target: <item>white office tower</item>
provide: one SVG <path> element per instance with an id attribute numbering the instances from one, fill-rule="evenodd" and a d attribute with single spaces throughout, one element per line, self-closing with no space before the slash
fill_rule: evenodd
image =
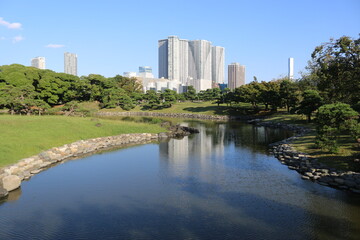
<path id="1" fill-rule="evenodd" d="M 73 53 L 65 52 L 64 55 L 64 71 L 65 73 L 77 76 L 77 55 Z"/>
<path id="2" fill-rule="evenodd" d="M 205 90 L 213 87 L 212 86 L 213 76 L 221 76 L 224 71 L 224 48 L 218 47 L 213 48 L 210 41 L 202 40 L 197 40 L 191 41 L 183 39 L 180 39 L 176 36 L 169 36 L 168 39 L 158 40 L 159 56 L 159 78 L 165 78 L 178 81 L 184 86 L 188 86 L 192 85 L 198 91 Z M 221 77 L 219 77 L 219 81 L 221 81 Z M 216 73 L 213 73 L 213 68 Z"/>
<path id="3" fill-rule="evenodd" d="M 45 63 L 45 57 L 36 57 L 32 59 L 31 62 L 31 66 L 39 69 L 44 69 L 46 68 Z"/>
<path id="4" fill-rule="evenodd" d="M 152 68 L 148 66 L 140 66 L 139 69 L 139 77 L 146 78 L 154 78 L 153 74 L 152 73 Z"/>
<path id="5" fill-rule="evenodd" d="M 294 77 L 294 58 L 289 58 L 288 63 L 288 77 L 289 79 L 293 79 Z"/>
<path id="6" fill-rule="evenodd" d="M 245 84 L 245 66 L 241 65 L 238 63 L 233 63 L 229 65 L 228 66 L 228 87 L 232 90 Z"/>
<path id="7" fill-rule="evenodd" d="M 224 83 L 224 69 L 225 51 L 223 47 L 217 46 L 213 46 L 212 49 L 212 82 L 213 86 L 220 83 Z"/>

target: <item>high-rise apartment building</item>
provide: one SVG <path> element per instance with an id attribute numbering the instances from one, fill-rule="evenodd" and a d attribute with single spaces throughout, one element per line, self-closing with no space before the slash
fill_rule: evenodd
<path id="1" fill-rule="evenodd" d="M 159 53 L 159 78 L 166 78 L 170 80 L 177 80 L 184 86 L 192 85 L 198 91 L 204 90 L 212 88 L 212 82 L 223 82 L 224 64 L 224 48 L 212 46 L 211 42 L 204 40 L 190 40 L 180 39 L 176 36 L 169 36 L 168 39 L 160 40 L 158 41 Z"/>
<path id="2" fill-rule="evenodd" d="M 77 55 L 73 53 L 65 52 L 64 55 L 64 72 L 68 74 L 71 74 L 77 76 Z"/>
<path id="3" fill-rule="evenodd" d="M 289 79 L 293 79 L 294 77 L 294 58 L 289 58 L 288 63 L 288 77 Z"/>
<path id="4" fill-rule="evenodd" d="M 46 68 L 45 61 L 45 57 L 36 57 L 32 59 L 31 62 L 31 66 L 34 67 L 41 69 L 45 69 Z"/>
<path id="5" fill-rule="evenodd" d="M 238 63 L 233 63 L 229 65 L 228 66 L 228 87 L 232 90 L 245 84 L 245 66 L 241 65 Z"/>
<path id="6" fill-rule="evenodd" d="M 213 86 L 220 83 L 224 83 L 224 77 L 225 55 L 225 51 L 223 47 L 217 46 L 213 46 L 212 49 L 212 82 Z"/>

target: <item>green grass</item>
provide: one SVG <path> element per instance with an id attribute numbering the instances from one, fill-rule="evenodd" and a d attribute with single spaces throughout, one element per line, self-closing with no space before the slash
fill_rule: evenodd
<path id="1" fill-rule="evenodd" d="M 339 148 L 339 152 L 335 154 L 315 147 L 316 134 L 315 123 L 307 123 L 305 116 L 301 115 L 293 114 L 289 114 L 284 111 L 280 111 L 264 119 L 264 121 L 268 121 L 294 125 L 306 127 L 310 129 L 310 132 L 303 136 L 293 141 L 292 144 L 294 148 L 301 152 L 304 152 L 310 155 L 311 157 L 316 158 L 321 162 L 331 167 L 343 170 L 353 170 L 358 171 L 360 170 L 358 164 L 355 164 L 353 160 L 356 158 L 359 158 L 359 145 L 348 135 L 344 135 L 340 136 L 338 140 Z"/>
<path id="2" fill-rule="evenodd" d="M 0 167 L 14 163 L 18 160 L 31 156 L 49 148 L 59 146 L 79 140 L 99 137 L 116 135 L 126 133 L 158 133 L 166 130 L 155 124 L 138 123 L 123 121 L 118 121 L 103 119 L 58 116 L 22 116 L 0 115 Z"/>
<path id="3" fill-rule="evenodd" d="M 153 110 L 143 110 L 141 106 L 137 106 L 129 112 L 149 112 L 172 113 L 192 113 L 196 114 L 217 115 L 240 115 L 245 112 L 242 111 L 251 110 L 251 104 L 245 103 L 241 103 L 233 107 L 227 106 L 224 104 L 218 105 L 211 102 L 179 102 L 172 105 L 172 107 L 168 108 Z M 119 107 L 111 109 L 102 109 L 99 111 L 106 112 L 126 112 Z"/>

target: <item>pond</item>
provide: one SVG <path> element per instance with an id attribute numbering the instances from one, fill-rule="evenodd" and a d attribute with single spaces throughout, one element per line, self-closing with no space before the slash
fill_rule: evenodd
<path id="1" fill-rule="evenodd" d="M 0 203 L 0 239 L 303 239 L 360 239 L 360 196 L 325 187 L 318 184 L 302 180 L 297 172 L 291 171 L 268 152 L 268 144 L 290 136 L 290 133 L 282 130 L 255 126 L 239 122 L 215 122 L 185 121 L 181 124 L 198 128 L 201 133 L 178 139 L 173 139 L 157 143 L 134 146 L 98 154 L 66 162 L 41 173 L 24 182 L 21 188 L 11 193 L 8 200 Z"/>

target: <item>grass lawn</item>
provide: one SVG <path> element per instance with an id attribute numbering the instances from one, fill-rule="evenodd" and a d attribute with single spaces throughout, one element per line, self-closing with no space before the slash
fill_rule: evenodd
<path id="1" fill-rule="evenodd" d="M 74 117 L 56 116 L 36 116 L 0 115 L 0 167 L 13 163 L 23 158 L 28 157 L 50 148 L 85 139 L 129 133 L 158 133 L 166 130 L 155 124 L 138 123 L 123 121 L 118 121 L 102 119 Z"/>
<path id="2" fill-rule="evenodd" d="M 355 170 L 360 171 L 358 164 L 355 164 L 353 160 L 360 157 L 359 146 L 351 137 L 347 135 L 343 135 L 339 137 L 338 141 L 339 147 L 339 152 L 335 154 L 316 148 L 315 143 L 316 134 L 315 123 L 307 123 L 305 116 L 294 114 L 289 114 L 284 111 L 280 112 L 270 116 L 263 121 L 277 122 L 296 125 L 303 126 L 310 128 L 311 130 L 309 133 L 299 138 L 292 142 L 292 144 L 298 151 L 306 153 L 317 159 L 321 162 L 331 167 L 344 170 Z"/>
<path id="3" fill-rule="evenodd" d="M 141 106 L 137 106 L 129 112 L 150 112 L 173 113 L 192 113 L 196 114 L 217 115 L 240 115 L 245 113 L 243 112 L 252 109 L 251 104 L 245 103 L 240 103 L 233 107 L 227 106 L 224 104 L 218 105 L 211 102 L 179 102 L 174 104 L 169 108 L 160 109 L 152 110 L 143 110 Z M 111 109 L 102 109 L 99 111 L 106 112 L 125 112 L 119 107 Z"/>

